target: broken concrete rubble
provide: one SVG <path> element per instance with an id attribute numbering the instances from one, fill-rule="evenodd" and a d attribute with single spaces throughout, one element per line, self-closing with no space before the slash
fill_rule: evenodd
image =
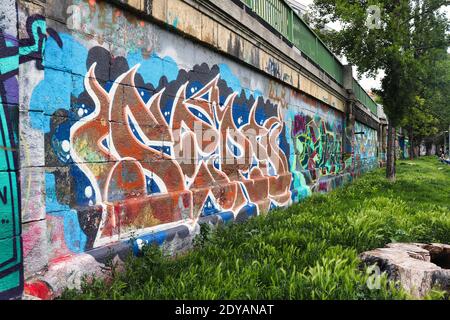
<path id="1" fill-rule="evenodd" d="M 385 272 L 388 276 L 389 280 L 397 282 L 409 293 L 416 298 L 422 298 L 432 289 L 436 287 L 450 292 L 450 245 L 442 244 L 401 243 L 400 243 L 390 243 L 384 248 L 380 248 L 360 254 L 360 258 L 365 265 L 377 265 L 381 272 Z"/>

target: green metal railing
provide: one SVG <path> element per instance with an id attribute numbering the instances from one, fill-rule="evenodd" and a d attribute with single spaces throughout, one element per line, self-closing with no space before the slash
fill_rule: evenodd
<path id="1" fill-rule="evenodd" d="M 318 65 L 335 80 L 338 84 L 343 85 L 343 65 L 317 35 L 311 29 L 284 0 L 240 0 L 245 4 L 287 39 L 305 55 L 312 61 Z M 353 78 L 353 87 L 356 96 L 360 102 L 370 109 L 373 114 L 377 116 L 377 105 L 361 87 L 357 81 Z"/>
<path id="2" fill-rule="evenodd" d="M 292 16 L 291 12 L 290 7 L 283 2 L 278 0 L 244 0 L 245 5 L 246 4 L 261 17 L 266 21 L 279 32 L 284 35 L 288 34 L 292 25 Z"/>
<path id="3" fill-rule="evenodd" d="M 377 115 L 378 111 L 378 106 L 360 85 L 355 79 L 353 82 L 353 90 L 358 100 L 365 106 L 375 115 Z"/>

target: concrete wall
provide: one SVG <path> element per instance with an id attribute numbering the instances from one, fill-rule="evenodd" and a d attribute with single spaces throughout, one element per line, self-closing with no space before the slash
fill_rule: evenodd
<path id="1" fill-rule="evenodd" d="M 145 243 L 158 243 L 170 251 L 185 250 L 199 230 L 199 223 L 217 224 L 244 220 L 297 202 L 314 192 L 326 192 L 349 181 L 376 156 L 377 132 L 358 122 L 353 123 L 346 114 L 346 91 L 333 84 L 326 85 L 324 75 L 315 78 L 316 68 L 294 69 L 294 62 L 280 52 L 264 53 L 263 46 L 253 48 L 250 41 L 240 37 L 237 44 L 230 39 L 243 30 L 228 29 L 197 6 L 189 6 L 190 1 L 120 1 L 128 4 L 123 8 L 105 1 L 8 1 L 0 10 L 0 42 L 9 49 L 1 51 L 1 91 L 3 152 L 0 158 L 0 181 L 3 185 L 0 233 L 0 298 L 20 295 L 25 278 L 24 293 L 44 298 L 55 296 L 65 287 L 78 286 L 82 274 L 101 274 L 100 268 L 111 255 L 120 262 L 131 247 L 137 253 Z M 352 137 L 355 130 L 366 130 L 367 135 Z M 242 16 L 242 27 L 252 18 Z M 221 49 L 223 39 L 229 43 Z M 130 244 L 131 236 L 138 240 Z"/>
<path id="2" fill-rule="evenodd" d="M 357 121 L 355 123 L 355 136 L 354 134 L 355 162 L 356 170 L 362 173 L 375 168 L 379 166 L 379 154 L 378 132 L 374 129 Z"/>

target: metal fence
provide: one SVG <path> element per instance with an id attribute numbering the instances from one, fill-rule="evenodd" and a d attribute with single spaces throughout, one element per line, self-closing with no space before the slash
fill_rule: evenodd
<path id="1" fill-rule="evenodd" d="M 353 90 L 358 100 L 365 106 L 375 115 L 377 115 L 378 111 L 378 107 L 377 105 L 367 93 L 360 85 L 355 79 L 353 82 Z"/>
<path id="2" fill-rule="evenodd" d="M 320 67 L 339 84 L 343 86 L 343 65 L 311 29 L 284 0 L 241 0 L 259 16 L 286 38 L 306 56 Z M 360 102 L 370 109 L 370 110 L 376 116 L 378 109 L 376 104 L 362 88 L 357 81 L 353 78 L 353 87 L 356 96 Z"/>

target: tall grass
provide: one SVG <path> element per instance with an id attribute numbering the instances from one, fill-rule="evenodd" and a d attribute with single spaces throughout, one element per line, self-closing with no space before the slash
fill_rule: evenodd
<path id="1" fill-rule="evenodd" d="M 252 219 L 244 224 L 236 224 L 218 229 L 211 234 L 204 233 L 196 242 L 196 250 L 174 259 L 166 257 L 157 248 L 147 247 L 142 258 L 129 257 L 122 272 L 116 273 L 110 281 L 98 280 L 83 283 L 81 291 L 67 290 L 61 298 L 70 299 L 408 299 L 407 294 L 383 277 L 379 289 L 370 290 L 367 285 L 370 275 L 370 269 L 362 268 L 357 256 L 360 252 L 382 246 L 390 242 L 435 242 L 450 243 L 450 167 L 442 165 L 434 158 L 424 158 L 414 162 L 404 160 L 398 163 L 397 181 L 393 183 L 386 180 L 382 168 L 367 174 L 350 185 L 325 195 L 317 194 L 297 205 Z M 437 291 L 426 298 L 442 298 L 442 294 Z"/>

